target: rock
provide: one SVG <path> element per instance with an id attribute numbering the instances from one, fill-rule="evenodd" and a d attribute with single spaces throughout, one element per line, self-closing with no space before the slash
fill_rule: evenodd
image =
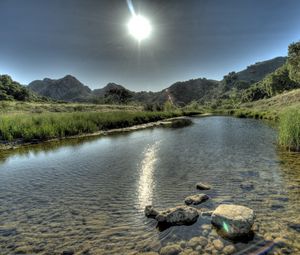
<path id="1" fill-rule="evenodd" d="M 235 253 L 236 251 L 235 246 L 233 245 L 228 245 L 224 247 L 223 252 L 225 255 L 230 255 Z"/>
<path id="2" fill-rule="evenodd" d="M 185 204 L 189 205 L 193 204 L 191 205 L 197 205 L 209 199 L 209 196 L 205 194 L 195 194 L 197 195 L 192 195 L 185 198 Z"/>
<path id="3" fill-rule="evenodd" d="M 163 223 L 171 225 L 178 225 L 191 224 L 197 221 L 199 214 L 197 210 L 197 209 L 187 206 L 176 206 L 178 207 L 171 208 L 167 210 L 159 212 L 157 216 L 155 218 L 159 223 Z"/>
<path id="4" fill-rule="evenodd" d="M 252 226 L 254 223 L 255 215 L 252 209 L 244 206 L 224 204 L 217 207 L 215 211 L 213 212 L 211 221 L 213 225 L 219 229 L 225 237 L 234 239 L 235 238 L 239 238 L 250 234 Z"/>
<path id="5" fill-rule="evenodd" d="M 205 237 L 199 236 L 201 237 L 194 237 L 187 242 L 187 247 L 195 248 L 200 245 L 202 247 L 206 246 L 208 242 L 208 241 Z"/>
<path id="6" fill-rule="evenodd" d="M 154 218 L 160 213 L 155 209 L 152 207 L 154 206 L 149 205 L 145 207 L 145 211 L 143 212 L 145 212 L 145 216 L 150 218 Z"/>
<path id="7" fill-rule="evenodd" d="M 216 250 L 221 251 L 224 247 L 224 245 L 222 241 L 218 239 L 217 239 L 213 241 L 213 246 L 214 246 Z"/>
<path id="8" fill-rule="evenodd" d="M 160 254 L 163 255 L 178 255 L 182 250 L 180 246 L 176 244 L 172 244 L 174 245 L 168 245 L 162 248 L 161 247 Z"/>
<path id="9" fill-rule="evenodd" d="M 245 190 L 248 190 L 249 191 L 254 189 L 254 185 L 252 183 L 248 182 L 244 182 L 240 184 L 240 187 Z"/>
<path id="10" fill-rule="evenodd" d="M 210 190 L 211 188 L 212 187 L 208 185 L 200 182 L 199 181 L 196 185 L 196 188 L 200 190 Z"/>

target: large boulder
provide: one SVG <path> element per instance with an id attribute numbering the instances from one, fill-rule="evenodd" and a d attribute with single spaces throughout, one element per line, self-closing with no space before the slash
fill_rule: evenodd
<path id="1" fill-rule="evenodd" d="M 253 210 L 249 208 L 244 206 L 227 204 L 222 204 L 216 208 L 212 215 L 211 221 L 213 225 L 217 227 L 221 232 L 221 234 L 230 239 L 241 238 L 250 234 L 253 223 L 254 223 L 255 215 Z"/>
<path id="2" fill-rule="evenodd" d="M 197 205 L 204 202 L 209 199 L 209 196 L 205 194 L 195 194 L 197 195 L 192 195 L 185 198 L 185 204 L 188 205 Z"/>
<path id="3" fill-rule="evenodd" d="M 169 225 L 187 225 L 196 222 L 199 216 L 199 213 L 197 209 L 187 206 L 179 206 L 162 211 L 158 211 L 156 210 L 151 206 L 147 206 L 145 209 L 145 214 L 147 217 L 154 218 L 160 223 L 166 224 Z"/>

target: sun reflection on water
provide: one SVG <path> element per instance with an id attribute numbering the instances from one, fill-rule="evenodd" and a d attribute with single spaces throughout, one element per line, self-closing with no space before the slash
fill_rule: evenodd
<path id="1" fill-rule="evenodd" d="M 144 211 L 145 206 L 151 204 L 152 202 L 153 190 L 155 186 L 154 180 L 153 176 L 155 163 L 157 159 L 157 152 L 159 148 L 159 141 L 158 141 L 153 144 L 147 147 L 143 153 L 144 155 L 143 159 L 141 163 L 140 171 L 140 175 L 138 183 L 138 194 L 139 208 Z"/>

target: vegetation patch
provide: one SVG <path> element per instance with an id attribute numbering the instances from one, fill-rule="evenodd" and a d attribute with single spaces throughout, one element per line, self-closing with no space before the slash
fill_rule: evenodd
<path id="1" fill-rule="evenodd" d="M 0 139 L 3 141 L 12 141 L 19 140 L 27 142 L 38 140 L 47 140 L 55 138 L 61 138 L 112 129 L 129 127 L 135 125 L 162 120 L 168 118 L 180 116 L 186 113 L 181 111 L 163 112 L 138 112 L 117 111 L 113 112 L 82 112 L 30 114 L 26 113 L 10 115 L 2 115 L 0 119 Z"/>
<path id="2" fill-rule="evenodd" d="M 300 151 L 300 109 L 298 108 L 292 108 L 285 111 L 280 115 L 279 128 L 279 144 L 290 150 L 295 151 Z"/>

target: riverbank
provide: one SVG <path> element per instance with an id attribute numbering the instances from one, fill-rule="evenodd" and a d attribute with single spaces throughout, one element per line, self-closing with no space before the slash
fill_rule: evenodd
<path id="1" fill-rule="evenodd" d="M 88 137 L 106 135 L 118 133 L 127 132 L 160 126 L 175 127 L 191 124 L 182 116 L 190 116 L 198 113 L 191 112 L 176 111 L 172 112 L 125 112 L 85 113 L 53 114 L 33 116 L 23 115 L 6 116 L 0 120 L 0 134 L 7 139 L 0 140 L 0 150 L 14 149 L 23 146 L 45 142 L 76 138 Z"/>

